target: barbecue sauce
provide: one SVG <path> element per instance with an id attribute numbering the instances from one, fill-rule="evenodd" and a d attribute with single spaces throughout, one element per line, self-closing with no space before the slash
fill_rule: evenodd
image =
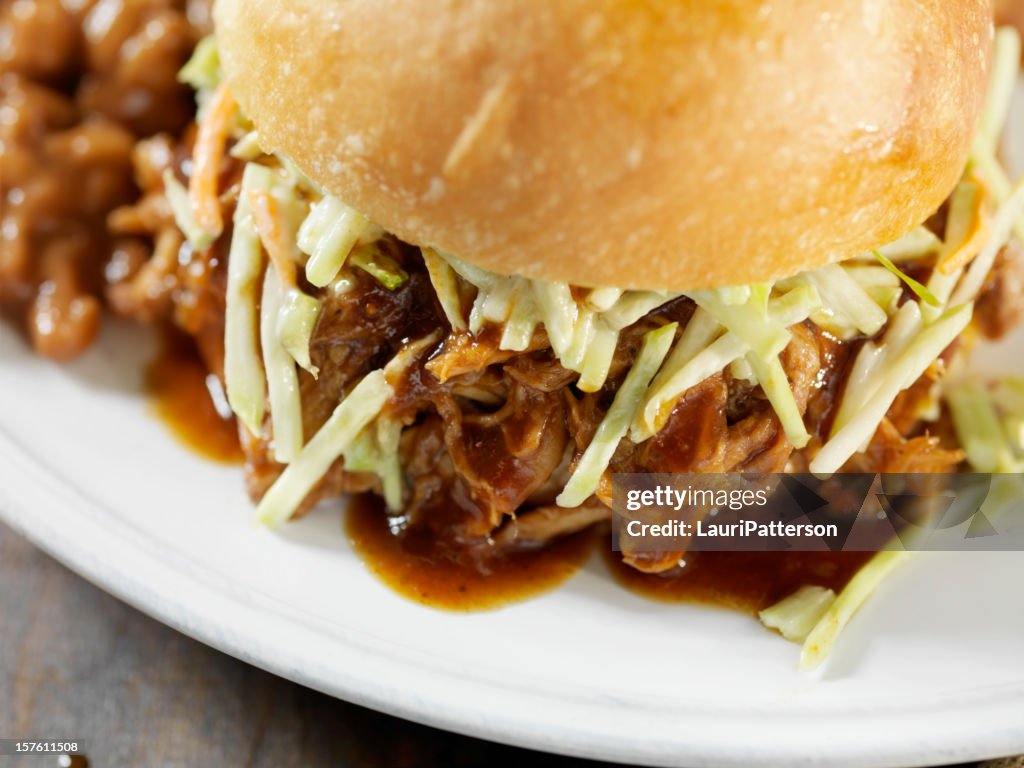
<path id="1" fill-rule="evenodd" d="M 403 596 L 435 608 L 464 611 L 492 609 L 546 592 L 565 582 L 584 564 L 596 547 L 602 551 L 608 569 L 620 586 L 643 597 L 665 602 L 686 602 L 711 605 L 754 614 L 806 585 L 819 585 L 839 592 L 872 554 L 857 552 L 824 553 L 820 552 L 691 552 L 686 557 L 684 566 L 663 574 L 645 574 L 622 562 L 620 554 L 611 550 L 610 543 L 592 529 L 564 538 L 545 548 L 494 555 L 444 542 L 435 535 L 417 535 L 417 531 L 393 534 L 381 499 L 368 494 L 354 498 L 346 511 L 346 533 L 365 564 L 382 581 Z"/>
<path id="2" fill-rule="evenodd" d="M 754 613 L 774 603 L 806 584 L 815 584 L 839 591 L 868 559 L 871 553 L 688 552 L 681 567 L 664 574 L 645 574 L 625 564 L 600 533 L 590 530 L 566 537 L 546 547 L 495 554 L 485 545 L 472 547 L 445 539 L 435 530 L 392 532 L 382 500 L 366 493 L 352 499 L 346 514 L 346 532 L 366 566 L 382 581 L 403 596 L 432 607 L 458 611 L 490 610 L 548 592 L 565 582 L 582 567 L 596 547 L 601 550 L 609 571 L 620 586 L 638 595 L 660 601 L 697 603 Z M 207 386 L 208 372 L 191 340 L 181 333 L 165 331 L 158 356 L 146 370 L 146 383 L 154 411 L 182 443 L 205 458 L 226 463 L 241 463 L 243 457 L 234 420 L 221 417 L 214 405 Z"/>
<path id="3" fill-rule="evenodd" d="M 641 596 L 664 602 L 686 602 L 717 606 L 754 614 L 772 605 L 805 585 L 818 585 L 839 592 L 873 553 L 867 552 L 688 552 L 681 566 L 661 574 L 646 574 L 622 562 L 620 554 L 605 546 L 603 550 L 608 568 L 620 585 Z"/>
<path id="4" fill-rule="evenodd" d="M 226 464 L 240 464 L 244 458 L 239 442 L 235 420 L 222 417 L 214 405 L 207 383 L 208 372 L 200 357 L 192 340 L 178 332 L 167 330 L 162 335 L 158 354 L 146 370 L 145 380 L 153 410 L 176 438 L 202 457 Z"/>
<path id="5" fill-rule="evenodd" d="M 405 597 L 432 607 L 458 611 L 474 611 L 492 609 L 523 600 L 553 589 L 568 580 L 589 558 L 598 540 L 593 531 L 584 531 L 561 539 L 546 547 L 493 554 L 485 544 L 478 547 L 459 546 L 434 536 L 419 536 L 415 530 L 397 534 L 392 533 L 382 501 L 376 496 L 364 494 L 353 498 L 346 511 L 345 520 L 348 537 L 368 568 L 389 587 Z"/>

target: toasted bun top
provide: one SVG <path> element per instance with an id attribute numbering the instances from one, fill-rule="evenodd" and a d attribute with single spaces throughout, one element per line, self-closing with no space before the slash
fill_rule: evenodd
<path id="1" fill-rule="evenodd" d="M 497 272 L 592 285 L 683 290 L 772 279 L 841 259 L 895 239 L 929 216 L 951 191 L 964 167 L 983 99 L 991 36 L 991 9 L 988 0 L 714 0 L 219 0 L 214 13 L 224 71 L 240 104 L 256 124 L 264 147 L 289 155 L 312 179 L 398 236 L 414 244 L 430 245 Z"/>

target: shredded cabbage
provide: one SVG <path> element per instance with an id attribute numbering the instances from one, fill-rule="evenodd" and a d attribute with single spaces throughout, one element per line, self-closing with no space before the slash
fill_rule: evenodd
<path id="1" fill-rule="evenodd" d="M 328 194 L 313 206 L 298 232 L 298 244 L 300 249 L 310 257 L 306 265 L 306 277 L 313 286 L 324 287 L 335 279 L 356 243 L 369 228 L 370 222 L 365 217 L 336 198 Z"/>
<path id="2" fill-rule="evenodd" d="M 310 344 L 322 307 L 322 302 L 293 287 L 285 292 L 278 316 L 276 330 L 280 342 L 297 364 L 316 378 L 320 370 L 312 364 L 310 356 Z"/>
<path id="3" fill-rule="evenodd" d="M 266 373 L 272 430 L 272 447 L 275 460 L 281 463 L 290 463 L 301 450 L 304 442 L 301 400 L 295 362 L 283 345 L 278 335 L 278 321 L 283 299 L 282 286 L 275 270 L 266 268 L 264 275 L 261 312 L 260 337 Z"/>
<path id="4" fill-rule="evenodd" d="M 623 290 L 616 288 L 603 287 L 590 290 L 584 300 L 585 305 L 590 309 L 596 312 L 603 312 L 608 310 L 616 304 L 623 295 Z"/>
<path id="5" fill-rule="evenodd" d="M 380 478 L 385 502 L 390 511 L 397 512 L 401 510 L 404 494 L 403 479 L 396 446 L 392 449 L 386 448 L 381 439 L 379 426 L 391 421 L 382 417 L 378 421 L 376 426 L 372 424 L 364 428 L 343 453 L 345 471 L 350 472 L 366 472 L 375 474 Z"/>
<path id="6" fill-rule="evenodd" d="M 899 392 L 914 383 L 971 321 L 973 303 L 965 303 L 949 309 L 931 324 L 925 326 L 908 342 L 904 348 L 871 377 L 871 382 L 864 381 L 861 389 L 854 388 L 862 406 L 854 412 L 844 401 L 839 411 L 846 419 L 810 463 L 810 471 L 816 474 L 830 474 L 838 471 L 847 460 L 869 441 Z M 850 393 L 851 380 L 846 387 Z M 916 306 L 910 303 L 903 306 Z"/>
<path id="7" fill-rule="evenodd" d="M 386 288 L 393 291 L 399 289 L 408 279 L 408 275 L 393 258 L 383 253 L 375 243 L 357 246 L 350 254 L 348 260 L 351 265 L 368 273 Z"/>
<path id="8" fill-rule="evenodd" d="M 849 422 L 872 398 L 879 382 L 881 369 L 903 351 L 910 340 L 920 329 L 922 322 L 920 305 L 914 302 L 906 302 L 899 310 L 887 329 L 883 343 L 869 341 L 862 346 L 847 379 L 843 398 L 833 420 L 832 436 Z"/>
<path id="9" fill-rule="evenodd" d="M 502 323 L 506 321 L 511 311 L 512 299 L 516 283 L 515 278 L 508 277 L 496 280 L 490 288 L 479 293 L 475 303 L 478 307 L 477 316 L 483 321 L 495 323 Z"/>
<path id="10" fill-rule="evenodd" d="M 571 343 L 578 312 L 577 305 L 573 299 L 570 286 L 566 283 L 543 281 L 533 281 L 534 294 L 552 349 L 560 359 Z"/>
<path id="11" fill-rule="evenodd" d="M 470 284 L 479 288 L 490 288 L 494 283 L 502 278 L 481 268 L 450 255 L 439 251 L 435 251 L 446 260 L 455 271 L 459 275 Z"/>
<path id="12" fill-rule="evenodd" d="M 202 229 L 196 222 L 187 190 L 175 177 L 170 169 L 166 169 L 163 174 L 163 179 L 165 194 L 172 211 L 176 224 L 196 252 L 204 251 L 217 239 L 215 234 Z"/>
<path id="13" fill-rule="evenodd" d="M 1011 194 L 1011 183 L 997 158 L 998 141 L 1006 120 L 1019 69 L 1021 43 L 1018 32 L 1013 27 L 1004 27 L 997 30 L 995 37 L 993 59 L 988 88 L 979 127 L 972 144 L 970 166 L 982 176 L 993 191 L 998 202 L 1002 203 Z M 1024 240 L 1024 217 L 1016 216 L 1011 225 L 1018 239 Z"/>
<path id="14" fill-rule="evenodd" d="M 761 285 L 756 291 L 748 290 L 745 300 L 740 303 L 734 289 L 717 289 L 695 292 L 689 295 L 699 306 L 755 353 L 765 358 L 779 354 L 789 343 L 791 336 L 786 326 L 769 316 L 767 308 L 769 286 Z"/>
<path id="15" fill-rule="evenodd" d="M 616 330 L 621 330 L 633 324 L 653 310 L 680 295 L 668 292 L 646 291 L 631 291 L 625 293 L 612 307 L 602 313 L 603 320 L 610 327 Z"/>
<path id="16" fill-rule="evenodd" d="M 1014 185 L 1008 197 L 999 207 L 992 221 L 990 236 L 981 252 L 971 263 L 961 282 L 953 293 L 951 303 L 973 300 L 978 294 L 994 263 L 998 253 L 1009 239 L 1014 222 L 1024 209 L 1024 177 Z"/>
<path id="17" fill-rule="evenodd" d="M 749 353 L 747 360 L 756 375 L 758 368 L 754 368 L 750 358 L 757 357 L 761 362 L 757 365 L 773 390 L 773 395 L 785 414 L 789 429 L 799 443 L 805 433 L 801 419 L 799 428 L 792 418 L 795 407 L 790 390 L 788 396 L 781 389 L 790 389 L 784 375 L 780 381 L 777 375 L 781 368 L 772 363 L 772 357 L 778 363 L 777 355 L 759 356 L 736 334 L 730 331 L 721 335 L 722 329 L 717 319 L 705 309 L 699 307 L 687 325 L 675 349 L 645 395 L 643 404 L 631 426 L 631 438 L 638 443 L 656 434 L 665 425 L 677 399 L 689 389 Z M 768 303 L 765 318 L 777 327 L 787 328 L 806 319 L 810 313 L 820 305 L 820 297 L 811 285 L 800 285 Z"/>
<path id="18" fill-rule="evenodd" d="M 421 251 L 429 277 L 442 309 L 453 331 L 457 332 L 466 330 L 466 323 L 463 315 L 461 298 L 455 272 L 451 265 L 432 248 L 422 248 Z"/>
<path id="19" fill-rule="evenodd" d="M 611 367 L 616 349 L 619 336 L 619 332 L 606 326 L 603 321 L 598 320 L 592 339 L 584 354 L 577 386 L 582 392 L 595 392 L 601 389 L 604 385 Z"/>
<path id="20" fill-rule="evenodd" d="M 791 641 L 802 642 L 818 623 L 836 599 L 835 593 L 830 589 L 818 586 L 807 585 L 802 587 L 777 603 L 759 612 L 759 618 L 764 626 L 779 631 L 782 636 Z"/>
<path id="21" fill-rule="evenodd" d="M 427 350 L 437 346 L 443 335 L 439 329 L 419 339 L 405 343 L 386 365 L 384 371 L 387 383 L 393 387 L 397 385 L 418 358 Z"/>
<path id="22" fill-rule="evenodd" d="M 929 305 L 937 307 L 941 306 L 939 300 L 922 284 L 902 271 L 889 259 L 876 250 L 873 253 L 877 259 L 884 267 L 905 284 L 920 299 Z"/>
<path id="23" fill-rule="evenodd" d="M 926 320 L 931 321 L 937 317 L 949 302 L 951 296 L 964 271 L 962 266 L 955 269 L 949 269 L 952 262 L 963 249 L 970 247 L 970 243 L 976 223 L 976 217 L 981 214 L 978 208 L 981 200 L 981 190 L 977 182 L 971 179 L 962 179 L 951 195 L 945 231 L 945 240 L 927 285 L 928 289 L 939 302 L 939 306 L 922 306 L 922 314 Z"/>
<path id="24" fill-rule="evenodd" d="M 744 381 L 754 385 L 758 383 L 752 367 L 745 358 L 738 358 L 730 363 L 729 368 L 730 376 L 737 381 Z"/>
<path id="25" fill-rule="evenodd" d="M 253 161 L 259 158 L 264 153 L 260 144 L 259 135 L 256 130 L 250 130 L 243 135 L 229 150 L 229 156 L 246 161 Z"/>
<path id="26" fill-rule="evenodd" d="M 1015 457 L 1013 445 L 1009 441 L 994 402 L 983 385 L 975 381 L 965 381 L 948 386 L 946 396 L 958 441 L 965 452 L 968 460 L 974 470 L 986 473 L 1018 472 L 1024 470 L 1024 465 Z"/>
<path id="27" fill-rule="evenodd" d="M 257 507 L 257 515 L 260 522 L 273 528 L 289 519 L 309 493 L 367 425 L 376 418 L 393 391 L 385 380 L 384 370 L 378 369 L 366 375 L 342 401 L 324 424 L 266 493 Z"/>
<path id="28" fill-rule="evenodd" d="M 583 361 L 584 355 L 595 333 L 595 327 L 598 319 L 593 311 L 585 307 L 579 307 L 577 318 L 569 346 L 561 357 L 561 363 L 570 370 L 579 371 Z"/>
<path id="29" fill-rule="evenodd" d="M 763 358 L 753 352 L 747 352 L 746 359 L 762 389 L 774 409 L 788 440 L 798 449 L 806 446 L 810 439 L 810 435 L 805 426 L 802 417 L 786 375 L 778 356 Z"/>
<path id="30" fill-rule="evenodd" d="M 213 91 L 218 87 L 222 78 L 219 54 L 215 36 L 209 35 L 200 40 L 189 59 L 179 72 L 177 77 L 178 81 L 188 85 L 197 91 Z"/>
<path id="31" fill-rule="evenodd" d="M 680 357 L 681 365 L 677 368 L 665 371 L 666 377 L 656 390 L 647 394 L 638 413 L 631 426 L 631 437 L 633 441 L 639 443 L 653 436 L 666 424 L 677 399 L 688 390 L 716 373 L 744 354 L 746 347 L 742 341 L 731 332 L 722 336 L 690 358 Z"/>
<path id="32" fill-rule="evenodd" d="M 1002 27 L 996 30 L 988 90 L 986 96 L 982 113 L 974 140 L 975 150 L 990 155 L 995 155 L 999 138 L 1007 117 L 1019 71 L 1021 56 L 1021 43 L 1019 35 L 1013 27 Z"/>
<path id="33" fill-rule="evenodd" d="M 532 340 L 537 323 L 537 312 L 532 292 L 524 280 L 516 280 L 511 300 L 512 306 L 498 346 L 503 350 L 522 351 L 528 348 Z"/>
<path id="34" fill-rule="evenodd" d="M 901 281 L 897 276 L 884 267 L 864 264 L 852 263 L 843 266 L 847 272 L 879 307 L 890 316 L 896 312 L 900 304 L 903 292 Z"/>
<path id="35" fill-rule="evenodd" d="M 852 617 L 885 578 L 912 553 L 888 550 L 876 553 L 855 575 L 827 609 L 824 614 L 807 635 L 801 650 L 800 667 L 808 671 L 818 667 L 829 653 L 838 636 Z"/>
<path id="36" fill-rule="evenodd" d="M 933 232 L 925 226 L 919 225 L 897 240 L 882 246 L 878 250 L 881 254 L 895 262 L 906 260 L 915 260 L 938 253 L 942 247 L 942 240 Z"/>
<path id="37" fill-rule="evenodd" d="M 677 324 L 673 323 L 646 333 L 637 358 L 616 394 L 611 406 L 599 425 L 590 443 L 579 460 L 566 486 L 556 499 L 558 505 L 564 507 L 575 507 L 580 505 L 596 491 L 604 473 L 628 427 L 648 385 L 660 367 L 672 344 Z"/>
<path id="38" fill-rule="evenodd" d="M 256 290 L 264 265 L 260 241 L 254 225 L 246 191 L 263 187 L 270 182 L 263 174 L 271 174 L 265 167 L 249 164 L 243 174 L 242 189 L 234 215 L 234 229 L 228 259 L 225 319 L 225 373 L 227 396 L 233 411 L 252 435 L 260 435 L 265 409 L 265 376 L 257 344 Z"/>
<path id="39" fill-rule="evenodd" d="M 888 320 L 887 314 L 843 267 L 837 264 L 830 264 L 805 274 L 805 279 L 815 286 L 821 298 L 821 309 L 812 315 L 812 319 L 816 324 L 842 338 L 849 338 L 858 333 L 870 336 L 878 332 Z"/>

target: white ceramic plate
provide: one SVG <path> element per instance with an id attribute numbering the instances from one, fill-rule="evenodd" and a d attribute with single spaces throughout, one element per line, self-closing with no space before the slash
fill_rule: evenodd
<path id="1" fill-rule="evenodd" d="M 281 675 L 360 704 L 455 731 L 538 749 L 644 764 L 693 766 L 812 765 L 925 765 L 1024 752 L 1024 553 L 937 554 L 919 557 L 894 575 L 849 626 L 822 676 L 807 677 L 794 670 L 798 649 L 744 616 L 714 609 L 649 602 L 620 589 L 594 561 L 565 586 L 542 597 L 494 612 L 458 615 L 432 610 L 399 598 L 370 575 L 347 545 L 336 512 L 319 512 L 274 534 L 255 527 L 238 468 L 209 464 L 181 447 L 148 412 L 139 376 L 153 341 L 137 328 L 113 327 L 87 357 L 64 368 L 33 357 L 10 329 L 0 329 L 0 516 L 76 571 L 153 616 L 211 645 Z M 1022 339 L 986 355 L 988 364 L 1024 366 Z"/>

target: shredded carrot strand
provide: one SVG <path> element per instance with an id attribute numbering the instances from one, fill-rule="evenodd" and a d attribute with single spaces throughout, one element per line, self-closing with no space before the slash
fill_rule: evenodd
<path id="1" fill-rule="evenodd" d="M 270 193 L 251 189 L 248 194 L 248 201 L 252 211 L 254 224 L 261 241 L 277 273 L 282 285 L 292 287 L 296 285 L 296 265 L 290 254 L 291 248 L 286 225 L 283 219 L 279 203 Z"/>
<path id="2" fill-rule="evenodd" d="M 972 227 L 968 235 L 958 247 L 946 256 L 938 266 L 940 274 L 947 276 L 968 265 L 980 252 L 988 239 L 989 229 L 989 221 L 983 211 L 988 195 L 988 189 L 977 177 L 972 175 L 972 179 L 979 185 L 980 192 L 977 197 L 973 218 Z"/>
<path id="3" fill-rule="evenodd" d="M 237 105 L 226 84 L 222 83 L 214 93 L 199 123 L 193 153 L 193 166 L 189 184 L 189 199 L 197 226 L 210 234 L 219 235 L 224 228 L 218 193 L 218 177 L 230 130 L 236 113 Z"/>

